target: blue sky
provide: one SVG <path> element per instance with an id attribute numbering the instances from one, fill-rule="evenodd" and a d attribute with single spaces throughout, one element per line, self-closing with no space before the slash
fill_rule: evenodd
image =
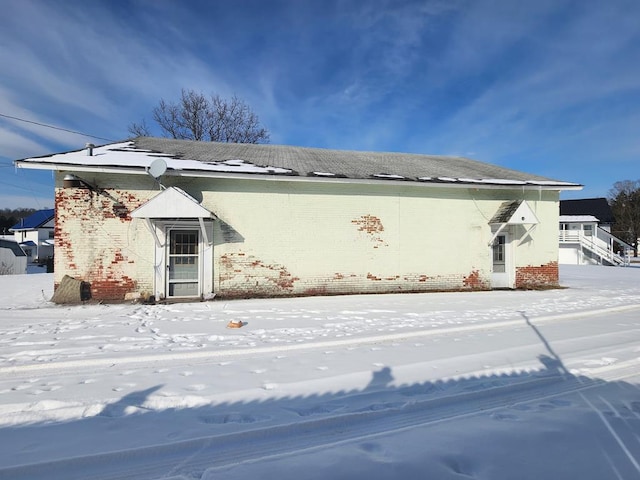
<path id="1" fill-rule="evenodd" d="M 80 148 L 88 141 L 108 142 L 9 119 L 8 115 L 113 140 L 128 138 L 127 125 L 146 117 L 151 126 L 151 111 L 161 98 L 174 101 L 185 88 L 228 97 L 236 94 L 250 105 L 271 133 L 271 143 L 346 149 L 460 155 L 561 180 L 585 184 L 584 191 L 563 193 L 562 198 L 605 197 L 615 181 L 640 178 L 640 3 L 636 0 L 368 0 L 239 0 L 235 1 L 165 0 L 0 0 L 0 153 L 0 208 L 53 207 L 52 172 L 15 170 L 12 160 Z"/>

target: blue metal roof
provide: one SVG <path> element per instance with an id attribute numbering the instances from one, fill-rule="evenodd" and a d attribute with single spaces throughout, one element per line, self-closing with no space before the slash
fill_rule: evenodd
<path id="1" fill-rule="evenodd" d="M 18 223 L 11 227 L 9 230 L 12 231 L 33 230 L 38 228 L 45 224 L 54 218 L 54 209 L 47 209 L 38 211 L 27 217 L 23 219 Z"/>

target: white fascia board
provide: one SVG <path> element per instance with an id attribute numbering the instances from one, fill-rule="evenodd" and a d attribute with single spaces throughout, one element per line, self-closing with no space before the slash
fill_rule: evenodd
<path id="1" fill-rule="evenodd" d="M 271 175 L 257 174 L 244 174 L 220 172 L 184 171 L 169 171 L 164 175 L 185 177 L 206 178 L 249 179 L 268 181 L 282 181 L 327 183 L 385 185 L 424 187 L 441 188 L 460 188 L 482 190 L 490 189 L 539 191 L 582 190 L 583 185 L 559 183 L 555 185 L 513 184 L 506 184 L 463 183 L 459 181 L 454 183 L 417 181 L 407 180 L 379 179 L 356 179 L 340 177 L 308 177 L 304 176 L 275 174 Z"/>

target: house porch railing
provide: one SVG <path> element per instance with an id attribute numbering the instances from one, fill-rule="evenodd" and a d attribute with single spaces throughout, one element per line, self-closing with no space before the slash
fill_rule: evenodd
<path id="1" fill-rule="evenodd" d="M 605 264 L 621 266 L 628 266 L 630 263 L 631 253 L 634 248 L 609 232 L 597 226 L 597 228 L 594 235 L 587 235 L 581 230 L 560 230 L 560 237 L 559 239 L 561 244 L 577 244 L 583 249 L 593 254 L 600 264 Z"/>

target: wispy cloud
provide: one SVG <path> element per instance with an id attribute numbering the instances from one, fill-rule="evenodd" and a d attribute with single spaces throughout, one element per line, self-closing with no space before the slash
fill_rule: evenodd
<path id="1" fill-rule="evenodd" d="M 8 3 L 0 20 L 0 61 L 5 67 L 0 82 L 0 112 L 117 140 L 127 136 L 127 125 L 148 115 L 160 98 L 175 99 L 183 87 L 226 96 L 238 94 L 250 104 L 271 131 L 272 142 L 337 148 L 405 151 L 466 155 L 520 169 L 585 183 L 613 181 L 615 172 L 589 173 L 578 166 L 587 161 L 595 172 L 603 156 L 610 164 L 626 165 L 640 149 L 638 137 L 640 94 L 640 40 L 636 24 L 640 9 L 636 0 L 540 0 L 532 3 L 506 0 L 397 0 L 300 2 L 293 0 L 244 0 L 232 2 L 140 0 L 106 2 L 24 0 Z M 8 159 L 81 146 L 87 140 L 74 135 L 0 119 L 0 157 Z"/>

